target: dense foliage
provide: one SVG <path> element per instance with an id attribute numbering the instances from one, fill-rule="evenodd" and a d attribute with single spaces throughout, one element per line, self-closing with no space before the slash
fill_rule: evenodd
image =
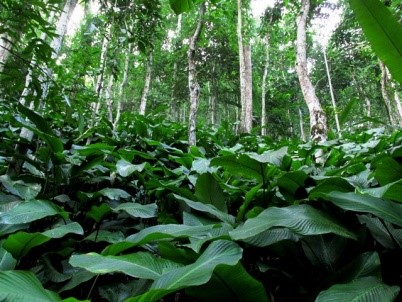
<path id="1" fill-rule="evenodd" d="M 252 136 L 234 137 L 223 127 L 215 131 L 200 129 L 201 147 L 193 147 L 187 152 L 184 126 L 161 119 L 138 116 L 126 116 L 117 132 L 113 133 L 107 123 L 99 125 L 91 144 L 85 145 L 85 137 L 68 127 L 59 128 L 27 108 L 19 106 L 19 114 L 8 117 L 1 127 L 1 205 L 0 296 L 3 301 L 50 301 L 82 299 L 97 301 L 155 301 L 163 297 L 167 301 L 337 301 L 389 301 L 398 297 L 400 281 L 401 233 L 402 222 L 401 189 L 402 165 L 401 130 L 387 135 L 383 129 L 364 130 L 318 145 L 304 144 L 288 141 L 274 143 L 267 138 Z M 9 177 L 6 172 L 17 141 L 29 148 L 22 172 L 17 179 Z M 37 136 L 31 143 L 17 138 L 21 127 L 30 128 Z M 319 148 L 325 151 L 325 164 L 316 166 L 314 155 Z"/>

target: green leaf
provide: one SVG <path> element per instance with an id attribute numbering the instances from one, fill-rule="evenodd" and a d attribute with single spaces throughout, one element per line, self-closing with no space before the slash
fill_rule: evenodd
<path id="1" fill-rule="evenodd" d="M 219 166 L 223 167 L 226 171 L 232 175 L 242 176 L 248 179 L 254 179 L 261 183 L 263 182 L 263 176 L 265 173 L 264 166 L 266 165 L 255 160 L 246 155 L 242 154 L 238 156 L 236 155 L 228 155 L 220 157 L 217 157 L 211 160 L 211 166 Z"/>
<path id="2" fill-rule="evenodd" d="M 351 192 L 347 193 L 337 192 L 331 192 L 331 193 L 323 195 L 325 199 L 329 200 L 337 206 L 345 210 L 357 212 L 369 213 L 402 227 L 402 205 L 389 201 L 367 195 L 363 195 Z"/>
<path id="3" fill-rule="evenodd" d="M 261 154 L 253 153 L 247 153 L 248 156 L 253 159 L 261 163 L 269 163 L 275 166 L 280 167 L 281 167 L 284 156 L 287 155 L 288 149 L 288 147 L 283 147 L 278 150 L 270 150 L 266 151 Z"/>
<path id="4" fill-rule="evenodd" d="M 402 178 L 402 165 L 394 159 L 390 157 L 386 157 L 381 159 L 375 165 L 375 169 L 374 176 L 381 186 L 384 186 L 390 183 L 392 183 L 398 181 Z"/>
<path id="5" fill-rule="evenodd" d="M 318 302 L 344 302 L 346 301 L 361 302 L 393 301 L 397 296 L 399 292 L 399 286 L 388 286 L 381 281 L 374 277 L 364 277 L 345 284 L 337 284 L 324 291 L 319 294 L 315 301 Z"/>
<path id="6" fill-rule="evenodd" d="M 40 192 L 42 188 L 40 184 L 26 183 L 21 180 L 14 181 L 7 175 L 1 175 L 0 177 L 0 181 L 2 184 L 10 193 L 20 197 L 25 200 L 27 200 L 34 199 Z"/>
<path id="7" fill-rule="evenodd" d="M 17 263 L 17 260 L 13 257 L 11 253 L 6 250 L 1 246 L 0 247 L 0 271 L 13 270 L 15 267 Z"/>
<path id="8" fill-rule="evenodd" d="M 138 253 L 119 256 L 104 256 L 94 253 L 90 253 L 82 255 L 72 255 L 69 262 L 73 267 L 78 267 L 83 268 L 95 274 L 105 274 L 109 273 L 120 272 L 133 277 L 145 279 L 150 279 L 154 280 L 160 277 L 164 273 L 168 271 L 179 267 L 180 265 L 174 262 L 165 259 L 159 258 L 149 253 L 143 252 L 138 252 Z"/>
<path id="9" fill-rule="evenodd" d="M 170 5 L 173 10 L 176 14 L 180 14 L 184 12 L 191 11 L 189 10 L 193 9 L 194 5 L 192 0 L 169 0 Z"/>
<path id="10" fill-rule="evenodd" d="M 117 212 L 122 210 L 126 212 L 130 215 L 137 218 L 152 218 L 157 216 L 157 206 L 154 202 L 154 204 L 148 204 L 144 205 L 137 203 L 123 203 L 112 210 L 116 212 Z"/>
<path id="11" fill-rule="evenodd" d="M 223 265 L 216 268 L 210 281 L 206 284 L 199 286 L 187 288 L 185 291 L 188 295 L 193 296 L 197 301 L 206 302 L 236 301 L 249 302 L 266 302 L 270 301 L 262 283 L 253 278 L 245 269 L 240 262 L 234 266 Z"/>
<path id="12" fill-rule="evenodd" d="M 279 242 L 285 240 L 290 240 L 295 242 L 299 241 L 301 237 L 297 235 L 293 232 L 290 230 L 286 228 L 274 228 L 265 231 L 254 236 L 247 238 L 241 240 L 253 246 L 263 247 L 271 245 Z"/>
<path id="13" fill-rule="evenodd" d="M 259 234 L 269 229 L 276 227 L 285 227 L 299 235 L 317 235 L 333 233 L 346 238 L 356 239 L 356 236 L 340 224 L 334 220 L 325 213 L 315 209 L 309 205 L 303 204 L 305 205 L 297 205 L 281 208 L 273 207 L 265 209 L 261 214 L 254 218 L 249 219 L 242 225 L 238 227 L 229 234 L 235 240 L 241 240 L 250 238 Z"/>
<path id="14" fill-rule="evenodd" d="M 94 192 L 94 197 L 104 196 L 110 199 L 111 200 L 129 199 L 132 196 L 125 191 L 121 189 L 113 188 L 105 188 L 101 190 L 95 193 Z"/>
<path id="15" fill-rule="evenodd" d="M 28 119 L 34 123 L 38 130 L 39 130 L 44 133 L 51 135 L 53 135 L 53 131 L 52 129 L 43 117 L 42 117 L 38 114 L 32 110 L 24 106 L 20 103 L 17 104 L 18 111 L 25 115 Z"/>
<path id="16" fill-rule="evenodd" d="M 305 189 L 305 182 L 309 176 L 305 172 L 301 171 L 294 171 L 286 173 L 278 179 L 278 186 L 281 192 L 287 201 L 293 201 L 306 198 L 308 195 Z"/>
<path id="17" fill-rule="evenodd" d="M 0 214 L 0 223 L 5 224 L 19 224 L 26 223 L 41 219 L 45 217 L 57 215 L 61 216 L 66 219 L 69 215 L 61 208 L 49 201 L 39 200 L 30 200 L 22 203 L 18 204 L 12 208 L 8 211 Z"/>
<path id="18" fill-rule="evenodd" d="M 149 166 L 149 163 L 147 162 L 141 163 L 143 164 L 134 165 L 128 162 L 123 159 L 122 159 L 117 162 L 116 167 L 118 174 L 123 177 L 127 177 L 129 176 L 135 172 L 141 172 L 143 171 L 145 167 Z"/>
<path id="19" fill-rule="evenodd" d="M 123 251 L 132 247 L 142 245 L 150 242 L 155 241 L 173 238 L 199 238 L 201 239 L 209 235 L 210 230 L 214 227 L 213 225 L 201 226 L 189 226 L 177 224 L 167 224 L 165 225 L 159 225 L 148 227 L 135 234 L 128 237 L 122 242 L 110 245 L 101 253 L 104 255 L 115 255 Z"/>
<path id="20" fill-rule="evenodd" d="M 23 301 L 38 302 L 50 302 L 61 301 L 60 297 L 55 293 L 44 289 L 42 285 L 33 273 L 29 272 L 21 271 L 0 271 L 0 301 L 11 302 Z"/>
<path id="21" fill-rule="evenodd" d="M 235 243 L 231 241 L 219 240 L 211 243 L 201 256 L 197 259 L 195 263 L 172 270 L 164 274 L 154 282 L 148 292 L 140 296 L 129 299 L 127 301 L 138 301 L 148 302 L 155 301 L 170 293 L 185 287 L 196 286 L 204 284 L 209 281 L 217 265 L 236 265 L 242 256 L 242 249 Z"/>
<path id="22" fill-rule="evenodd" d="M 86 216 L 92 218 L 95 222 L 99 223 L 107 214 L 111 212 L 111 208 L 106 203 L 102 203 L 102 204 L 98 206 L 94 205 L 91 208 L 87 213 Z"/>
<path id="23" fill-rule="evenodd" d="M 84 231 L 80 224 L 76 222 L 75 222 L 70 223 L 65 225 L 61 225 L 46 231 L 42 232 L 42 234 L 48 237 L 53 238 L 61 238 L 68 234 L 72 234 L 83 235 Z"/>
<path id="24" fill-rule="evenodd" d="M 206 173 L 199 176 L 196 183 L 195 188 L 195 197 L 200 201 L 204 203 L 213 205 L 219 210 L 223 212 L 227 213 L 227 208 L 223 191 L 214 177 L 210 173 Z"/>
<path id="25" fill-rule="evenodd" d="M 360 278 L 365 277 L 372 276 L 370 277 L 375 277 L 379 280 L 381 280 L 381 264 L 379 256 L 377 252 L 366 252 L 361 255 L 345 266 L 336 273 L 336 279 L 343 283 L 347 283 Z"/>
<path id="26" fill-rule="evenodd" d="M 235 217 L 231 215 L 225 213 L 219 210 L 214 206 L 209 204 L 206 204 L 199 202 L 192 201 L 188 199 L 175 194 L 173 194 L 175 198 L 184 202 L 191 208 L 201 212 L 207 213 L 219 219 L 224 222 L 226 222 L 230 224 L 234 224 L 235 222 Z"/>
<path id="27" fill-rule="evenodd" d="M 332 269 L 342 255 L 345 249 L 347 243 L 347 239 L 337 236 L 330 234 L 325 235 L 311 236 L 304 238 L 301 240 L 304 253 L 313 265 L 317 266 L 321 266 Z"/>
<path id="28" fill-rule="evenodd" d="M 362 192 L 370 195 L 375 197 L 382 198 L 390 199 L 402 203 L 402 180 L 398 180 L 398 181 L 393 182 L 381 187 L 375 188 L 370 188 L 362 190 Z"/>
<path id="29" fill-rule="evenodd" d="M 402 84 L 402 27 L 396 18 L 391 13 L 384 4 L 377 0 L 350 0 L 350 4 L 355 13 L 356 17 L 360 24 L 367 38 L 370 42 L 374 50 L 380 59 L 386 64 L 394 78 Z"/>

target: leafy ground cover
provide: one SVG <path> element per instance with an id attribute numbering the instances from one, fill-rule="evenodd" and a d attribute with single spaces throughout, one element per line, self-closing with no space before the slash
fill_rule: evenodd
<path id="1" fill-rule="evenodd" d="M 194 301 L 400 301 L 399 288 L 401 283 L 402 229 L 402 130 L 387 134 L 384 129 L 364 130 L 316 145 L 288 141 L 273 143 L 270 139 L 253 136 L 232 137 L 224 127 L 213 131 L 205 128 L 199 130 L 199 147 L 187 149 L 185 128 L 181 125 L 156 118 L 126 116 L 116 134 L 105 120 L 86 133 L 67 126 L 54 124 L 26 108 L 19 106 L 19 116 L 5 118 L 0 129 L 1 148 L 0 153 L 0 301 L 13 301 Z M 33 141 L 21 139 L 18 134 L 23 126 L 36 134 Z M 11 173 L 9 166 L 23 161 L 22 169 L 18 175 Z M 316 165 L 315 154 L 320 150 L 324 151 L 322 163 Z"/>

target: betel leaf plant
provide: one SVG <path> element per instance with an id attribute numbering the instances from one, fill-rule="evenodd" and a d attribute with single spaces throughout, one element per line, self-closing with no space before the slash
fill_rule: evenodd
<path id="1" fill-rule="evenodd" d="M 355 13 L 356 17 L 360 24 L 367 38 L 371 44 L 375 52 L 382 61 L 386 64 L 395 80 L 402 84 L 402 26 L 385 5 L 378 0 L 349 0 L 350 4 Z"/>

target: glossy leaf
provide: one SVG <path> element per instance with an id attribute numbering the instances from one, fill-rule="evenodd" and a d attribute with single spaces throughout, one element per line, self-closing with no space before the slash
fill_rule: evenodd
<path id="1" fill-rule="evenodd" d="M 130 215 L 137 218 L 152 218 L 157 216 L 157 205 L 155 204 L 148 204 L 144 205 L 137 203 L 123 203 L 112 210 L 116 212 L 120 211 L 124 211 L 128 213 Z"/>

